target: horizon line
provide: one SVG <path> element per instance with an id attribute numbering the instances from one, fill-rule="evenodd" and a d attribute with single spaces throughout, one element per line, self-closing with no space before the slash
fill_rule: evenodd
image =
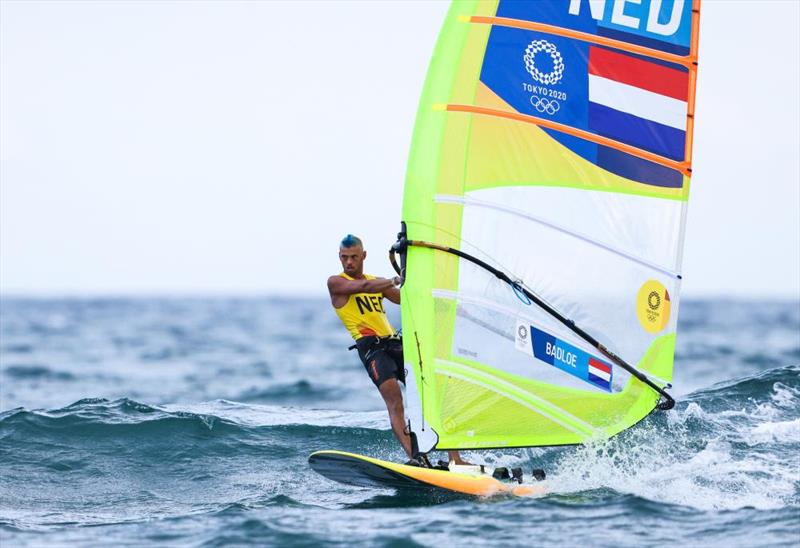
<path id="1" fill-rule="evenodd" d="M 209 289 L 193 290 L 158 289 L 142 290 L 123 289 L 106 290 L 0 290 L 0 300 L 33 300 L 126 299 L 136 300 L 145 299 L 276 299 L 321 300 L 329 297 L 325 291 L 277 290 L 264 289 L 260 290 Z M 795 292 L 696 292 L 692 291 L 680 293 L 681 300 L 776 301 L 786 302 L 795 301 L 800 305 L 800 289 Z"/>

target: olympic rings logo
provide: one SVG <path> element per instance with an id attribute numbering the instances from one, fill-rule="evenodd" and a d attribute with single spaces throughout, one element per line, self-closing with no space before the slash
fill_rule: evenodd
<path id="1" fill-rule="evenodd" d="M 532 105 L 537 111 L 541 113 L 545 113 L 549 115 L 554 115 L 560 108 L 560 104 L 557 100 L 534 96 L 531 96 L 530 101 Z"/>
<path id="2" fill-rule="evenodd" d="M 523 59 L 525 63 L 526 69 L 537 82 L 548 85 L 553 85 L 560 81 L 563 75 L 565 66 L 561 55 L 555 45 L 545 40 L 534 40 L 527 46 Z M 544 52 L 550 55 L 553 67 L 552 71 L 547 73 L 540 71 L 536 64 L 535 58 L 538 52 Z"/>
<path id="3" fill-rule="evenodd" d="M 657 291 L 651 291 L 648 296 L 648 305 L 650 309 L 655 311 L 660 307 L 661 303 L 661 298 Z"/>

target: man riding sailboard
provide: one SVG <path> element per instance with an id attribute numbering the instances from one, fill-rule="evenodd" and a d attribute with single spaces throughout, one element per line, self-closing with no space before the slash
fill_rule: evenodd
<path id="1" fill-rule="evenodd" d="M 362 362 L 372 381 L 378 389 L 387 407 L 392 429 L 409 459 L 407 464 L 431 467 L 425 455 L 415 455 L 410 435 L 407 430 L 400 382 L 405 384 L 405 374 L 401 336 L 395 330 L 387 318 L 383 305 L 384 298 L 396 304 L 400 303 L 400 277 L 390 279 L 377 277 L 363 273 L 363 267 L 367 254 L 360 239 L 349 233 L 340 243 L 339 258 L 344 272 L 328 278 L 327 284 L 332 304 L 339 318 L 355 341 L 355 347 Z M 465 464 L 457 451 L 449 451 L 449 460 L 456 464 Z"/>

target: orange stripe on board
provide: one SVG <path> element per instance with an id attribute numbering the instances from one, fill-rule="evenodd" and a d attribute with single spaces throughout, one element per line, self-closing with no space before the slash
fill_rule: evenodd
<path id="1" fill-rule="evenodd" d="M 693 70 L 696 59 L 696 51 L 691 51 L 688 57 L 681 56 L 642 46 L 600 36 L 546 24 L 503 17 L 471 16 L 468 22 L 538 31 L 553 35 L 562 36 L 609 47 L 681 65 Z"/>
<path id="2" fill-rule="evenodd" d="M 440 470 L 415 467 L 398 464 L 380 462 L 380 465 L 412 479 L 438 487 L 462 493 L 486 497 L 501 493 L 510 493 L 517 496 L 545 495 L 546 491 L 542 485 L 525 485 L 505 484 L 492 477 L 486 476 L 474 476 Z"/>
<path id="3" fill-rule="evenodd" d="M 682 162 L 670 159 L 618 141 L 597 135 L 586 131 L 548 120 L 532 116 L 471 105 L 448 104 L 445 110 L 453 112 L 465 112 L 509 119 L 541 126 L 577 137 L 598 144 L 610 147 L 666 167 L 677 170 L 688 176 L 691 176 L 691 165 L 686 160 Z"/>

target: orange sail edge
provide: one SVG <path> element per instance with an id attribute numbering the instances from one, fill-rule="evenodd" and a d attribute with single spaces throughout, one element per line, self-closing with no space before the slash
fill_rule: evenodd
<path id="1" fill-rule="evenodd" d="M 446 104 L 446 110 L 450 112 L 462 112 L 504 118 L 540 126 L 580 138 L 597 144 L 604 145 L 651 162 L 676 170 L 687 176 L 691 176 L 691 163 L 687 161 L 677 161 L 612 139 L 556 122 L 533 116 L 472 105 L 456 104 Z"/>
<path id="2" fill-rule="evenodd" d="M 692 25 L 690 51 L 690 55 L 695 61 L 689 70 L 687 116 L 685 154 L 684 154 L 686 161 L 691 162 L 693 155 L 693 139 L 695 116 L 695 109 L 698 60 L 699 34 L 700 22 L 699 24 L 701 0 L 693 0 L 692 9 Z"/>

